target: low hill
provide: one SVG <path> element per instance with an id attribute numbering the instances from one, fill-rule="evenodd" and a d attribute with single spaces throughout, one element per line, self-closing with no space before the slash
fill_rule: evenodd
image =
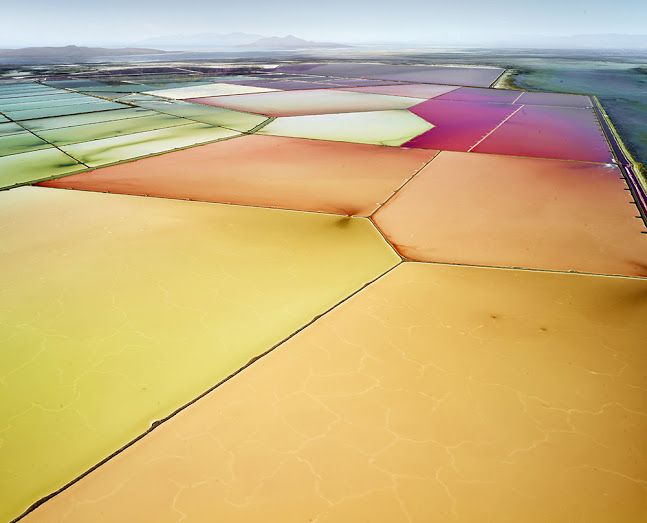
<path id="1" fill-rule="evenodd" d="M 162 54 L 166 52 L 161 50 L 144 48 L 111 48 L 89 47 L 82 47 L 71 45 L 60 47 L 31 47 L 15 49 L 0 49 L 0 59 L 8 60 L 17 62 L 21 61 L 32 62 L 80 62 L 103 57 L 122 56 L 131 56 L 155 54 Z"/>

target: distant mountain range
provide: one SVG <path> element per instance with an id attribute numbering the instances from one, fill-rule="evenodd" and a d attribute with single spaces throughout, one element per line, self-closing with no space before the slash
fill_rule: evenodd
<path id="1" fill-rule="evenodd" d="M 279 50 L 343 48 L 351 46 L 343 44 L 328 42 L 319 42 L 302 39 L 292 35 L 282 37 L 272 36 L 268 37 L 262 35 L 237 32 L 228 34 L 204 33 L 192 35 L 173 35 L 150 38 L 137 42 L 136 45 L 152 46 L 175 50 L 185 50 L 189 49 L 196 50 L 227 49 Z"/>
<path id="2" fill-rule="evenodd" d="M 345 44 L 307 40 L 291 35 L 281 37 L 239 32 L 226 33 L 228 34 L 206 33 L 190 35 L 173 35 L 150 38 L 122 48 L 88 47 L 71 45 L 60 47 L 29 47 L 17 49 L 0 49 L 0 64 L 37 64 L 80 63 L 98 61 L 115 57 L 133 57 L 147 55 L 162 55 L 179 51 L 197 52 L 208 51 L 224 51 L 229 53 L 257 51 L 274 51 L 343 49 L 354 47 Z M 610 51 L 647 50 L 647 34 L 587 34 L 589 35 L 553 36 L 510 35 L 498 41 L 483 41 L 476 45 L 462 45 L 458 42 L 444 41 L 421 43 L 410 42 L 373 44 L 365 43 L 355 49 L 369 49 L 375 46 L 395 49 L 407 47 L 432 48 L 448 46 L 455 47 L 477 47 L 485 49 L 506 49 L 510 50 L 528 48 L 550 50 L 606 50 Z"/>
<path id="3" fill-rule="evenodd" d="M 447 47 L 510 48 L 579 49 L 647 49 L 647 34 L 587 34 L 567 36 L 554 36 L 523 34 L 512 34 L 502 38 L 478 40 L 456 37 L 424 42 L 365 42 L 359 47 L 365 47 L 378 44 L 396 47 Z M 285 50 L 346 48 L 354 47 L 343 43 L 311 41 L 291 35 L 281 37 L 275 36 L 267 36 L 251 33 L 233 32 L 224 34 L 216 33 L 209 33 L 161 36 L 134 42 L 132 46 L 149 46 L 169 50 L 189 50 L 193 51 L 222 50 L 232 51 L 237 50 Z"/>
<path id="4" fill-rule="evenodd" d="M 352 46 L 329 42 L 319 42 L 302 39 L 292 35 L 281 37 L 267 37 L 259 35 L 238 32 L 225 34 L 206 33 L 194 35 L 180 35 L 151 38 L 140 42 L 131 47 L 114 48 L 98 47 L 88 47 L 72 45 L 55 47 L 29 47 L 14 49 L 0 49 L 0 64 L 49 64 L 98 62 L 104 59 L 150 55 L 161 55 L 186 51 L 193 53 L 212 50 L 229 52 L 307 50 L 346 48 Z"/>

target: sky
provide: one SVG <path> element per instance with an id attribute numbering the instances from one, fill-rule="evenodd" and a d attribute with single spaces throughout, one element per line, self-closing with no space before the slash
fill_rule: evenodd
<path id="1" fill-rule="evenodd" d="M 292 34 L 311 40 L 353 43 L 364 42 L 406 42 L 442 45 L 472 45 L 507 40 L 528 40 L 540 35 L 544 37 L 604 33 L 647 33 L 647 0 L 408 0 L 404 2 L 381 0 L 320 0 L 316 2 L 300 0 L 187 0 L 168 2 L 161 0 L 111 0 L 107 2 L 90 0 L 7 0 L 2 9 L 2 31 L 0 35 L 0 47 L 9 48 L 46 45 L 130 45 L 151 37 L 179 34 L 246 32 L 270 36 Z"/>

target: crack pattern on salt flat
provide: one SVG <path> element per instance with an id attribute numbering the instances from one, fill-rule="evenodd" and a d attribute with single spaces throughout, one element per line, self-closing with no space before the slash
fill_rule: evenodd
<path id="1" fill-rule="evenodd" d="M 329 215 L 31 187 L 2 192 L 0 222 L 4 226 L 0 265 L 0 338 L 4 350 L 0 370 L 0 493 L 0 519 L 8 520 L 76 478 L 147 431 L 158 422 L 201 395 L 401 261 L 366 218 L 346 218 L 341 228 L 338 217 Z M 174 515 L 191 514 L 181 508 L 185 494 L 177 496 Z M 188 483 L 174 479 L 176 485 Z"/>
<path id="2" fill-rule="evenodd" d="M 100 511 L 106 521 L 115 523 L 126 510 L 130 518 L 167 522 L 213 520 L 232 521 L 270 520 L 327 522 L 332 521 L 472 522 L 477 520 L 558 521 L 633 521 L 647 510 L 647 469 L 643 441 L 647 423 L 640 377 L 647 367 L 640 341 L 647 333 L 643 320 L 647 304 L 641 304 L 628 318 L 603 312 L 617 308 L 647 285 L 639 280 L 404 263 L 332 311 L 274 351 L 27 516 L 25 522 L 81 523 Z M 548 328 L 551 343 L 544 342 Z"/>

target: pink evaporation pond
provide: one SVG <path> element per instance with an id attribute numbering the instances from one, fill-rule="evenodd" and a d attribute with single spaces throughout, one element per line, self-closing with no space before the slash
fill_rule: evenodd
<path id="1" fill-rule="evenodd" d="M 474 102 L 513 103 L 524 93 L 519 91 L 499 89 L 477 88 L 461 87 L 435 98 L 438 100 L 448 100 Z"/>
<path id="2" fill-rule="evenodd" d="M 472 150 L 475 152 L 585 161 L 608 163 L 612 161 L 611 151 L 592 110 L 581 108 L 536 106 L 524 106 Z"/>
<path id="3" fill-rule="evenodd" d="M 499 104 L 483 102 L 468 102 L 441 100 L 435 98 L 412 107 L 409 110 L 434 125 L 435 127 L 405 143 L 402 147 L 410 147 L 460 151 L 467 151 L 482 139 L 506 118 L 519 108 L 510 104 Z"/>
<path id="4" fill-rule="evenodd" d="M 525 92 L 517 101 L 516 103 L 528 105 L 541 105 L 552 106 L 575 107 L 587 108 L 592 106 L 591 100 L 588 96 L 580 95 L 536 92 Z"/>

